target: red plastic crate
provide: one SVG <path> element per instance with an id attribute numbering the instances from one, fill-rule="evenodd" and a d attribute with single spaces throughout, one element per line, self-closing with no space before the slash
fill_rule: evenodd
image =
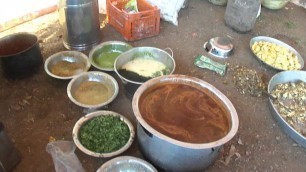
<path id="1" fill-rule="evenodd" d="M 106 7 L 107 9 L 108 23 L 113 26 L 116 30 L 122 34 L 125 40 L 130 41 L 137 40 L 145 38 L 154 36 L 159 34 L 160 22 L 160 10 L 156 7 L 151 5 L 144 0 L 137 0 L 137 5 L 139 12 L 137 13 L 133 13 L 129 14 L 123 10 L 124 6 L 129 0 L 107 0 Z"/>

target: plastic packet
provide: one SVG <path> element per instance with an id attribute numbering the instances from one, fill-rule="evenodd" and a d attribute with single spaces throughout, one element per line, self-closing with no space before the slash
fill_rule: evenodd
<path id="1" fill-rule="evenodd" d="M 98 0 L 99 12 L 99 13 L 104 14 L 106 14 L 106 0 Z"/>
<path id="2" fill-rule="evenodd" d="M 73 142 L 69 141 L 55 141 L 47 144 L 46 149 L 46 151 L 52 155 L 52 157 L 54 164 L 56 172 L 85 172 L 85 171 L 76 155 L 75 156 L 74 150 L 75 152 L 76 147 Z"/>
<path id="3" fill-rule="evenodd" d="M 222 64 L 212 60 L 213 59 L 211 59 L 207 57 L 202 55 L 198 55 L 195 60 L 194 63 L 197 66 L 201 68 L 207 69 L 215 72 L 221 76 L 224 76 L 226 72 L 227 66 L 226 64 Z"/>

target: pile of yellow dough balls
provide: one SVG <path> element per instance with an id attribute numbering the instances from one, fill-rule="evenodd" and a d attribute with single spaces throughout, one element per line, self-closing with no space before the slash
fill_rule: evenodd
<path id="1" fill-rule="evenodd" d="M 253 44 L 251 48 L 255 55 L 263 61 L 268 64 L 278 69 L 285 70 L 296 70 L 301 68 L 301 65 L 298 60 L 298 57 L 287 48 L 281 46 L 274 43 L 263 41 L 258 41 Z"/>

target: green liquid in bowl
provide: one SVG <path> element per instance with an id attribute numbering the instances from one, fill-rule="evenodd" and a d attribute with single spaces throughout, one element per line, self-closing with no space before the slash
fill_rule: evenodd
<path id="1" fill-rule="evenodd" d="M 97 56 L 94 60 L 97 65 L 102 68 L 112 68 L 114 67 L 114 63 L 116 59 L 122 52 L 115 52 L 112 51 L 108 52 L 103 53 L 105 52 L 103 52 Z"/>

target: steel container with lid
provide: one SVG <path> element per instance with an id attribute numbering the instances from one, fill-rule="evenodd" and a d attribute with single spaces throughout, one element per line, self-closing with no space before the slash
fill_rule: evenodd
<path id="1" fill-rule="evenodd" d="M 63 43 L 66 49 L 72 49 L 81 51 L 86 50 L 91 48 L 99 43 L 101 39 L 100 30 L 99 17 L 98 0 L 60 0 L 58 6 L 59 16 L 59 20 L 63 34 Z"/>

